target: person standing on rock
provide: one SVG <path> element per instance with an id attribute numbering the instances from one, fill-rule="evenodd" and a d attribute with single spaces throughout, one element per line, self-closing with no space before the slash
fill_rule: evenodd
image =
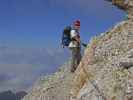
<path id="1" fill-rule="evenodd" d="M 69 26 L 65 28 L 63 33 L 62 44 L 63 47 L 66 46 L 70 49 L 72 53 L 71 68 L 71 72 L 74 72 L 79 64 L 81 59 L 81 48 L 80 33 L 80 20 L 77 20 L 73 22 L 72 26 L 69 27 Z M 67 38 L 66 40 L 66 35 L 64 37 L 64 33 L 65 34 L 67 34 Z"/>

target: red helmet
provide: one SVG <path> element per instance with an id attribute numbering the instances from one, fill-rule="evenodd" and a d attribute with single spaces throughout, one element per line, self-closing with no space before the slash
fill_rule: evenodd
<path id="1" fill-rule="evenodd" d="M 74 26 L 76 27 L 80 27 L 80 20 L 76 20 L 75 22 L 74 20 Z"/>

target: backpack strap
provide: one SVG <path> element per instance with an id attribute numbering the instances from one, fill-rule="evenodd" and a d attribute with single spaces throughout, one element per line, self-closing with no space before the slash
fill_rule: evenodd
<path id="1" fill-rule="evenodd" d="M 65 27 L 63 31 L 62 36 L 61 44 L 64 46 L 68 46 L 68 45 L 71 40 L 70 33 L 72 28 L 70 27 L 72 26 L 68 26 L 66 27 Z"/>

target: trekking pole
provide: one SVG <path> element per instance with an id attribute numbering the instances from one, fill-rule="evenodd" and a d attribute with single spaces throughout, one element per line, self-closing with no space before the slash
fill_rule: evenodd
<path id="1" fill-rule="evenodd" d="M 112 0 L 104 0 L 107 1 L 112 2 Z"/>
<path id="2" fill-rule="evenodd" d="M 85 47 L 87 47 L 87 44 L 84 43 L 80 43 Z"/>
<path id="3" fill-rule="evenodd" d="M 87 72 L 83 66 L 82 67 L 82 68 L 88 79 L 97 92 L 98 92 L 99 96 L 101 96 L 103 100 L 107 100 L 107 99 L 104 94 L 99 88 L 96 82 L 94 81 L 96 80 L 90 80 L 90 78 Z"/>
<path id="4" fill-rule="evenodd" d="M 86 70 L 85 69 L 83 61 L 82 64 L 82 68 L 87 77 L 87 78 L 90 82 L 97 92 L 98 92 L 99 96 L 101 96 L 103 100 L 107 100 L 106 96 L 104 94 L 99 88 L 96 82 L 95 81 L 95 80 L 90 79 L 90 76 L 89 78 L 90 75 L 89 76 Z"/>

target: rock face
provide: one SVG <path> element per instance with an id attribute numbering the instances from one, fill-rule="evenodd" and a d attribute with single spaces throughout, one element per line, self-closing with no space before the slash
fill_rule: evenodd
<path id="1" fill-rule="evenodd" d="M 133 17 L 133 1 L 131 0 L 105 0 L 111 2 L 112 2 L 112 4 L 118 7 L 118 8 L 123 10 L 127 12 L 128 14 L 129 19 L 131 17 Z"/>
<path id="2" fill-rule="evenodd" d="M 126 11 L 128 15 L 127 19 L 119 23 L 107 32 L 103 33 L 99 36 L 92 39 L 92 40 L 86 49 L 84 53 L 84 55 L 75 73 L 70 73 L 70 67 L 69 63 L 64 65 L 60 70 L 52 75 L 46 77 L 42 77 L 27 96 L 25 96 L 23 100 L 133 100 L 133 16 L 132 18 L 133 12 L 133 0 L 108 0 L 110 1 L 119 8 Z"/>
<path id="3" fill-rule="evenodd" d="M 46 77 L 41 77 L 37 83 L 35 85 L 31 91 L 27 96 L 25 96 L 23 100 L 69 100 L 70 96 L 70 91 L 72 87 L 71 86 L 72 81 L 73 77 L 73 75 L 74 74 L 70 73 L 70 63 L 67 63 L 63 65 L 57 72 L 52 75 L 44 76 Z"/>

